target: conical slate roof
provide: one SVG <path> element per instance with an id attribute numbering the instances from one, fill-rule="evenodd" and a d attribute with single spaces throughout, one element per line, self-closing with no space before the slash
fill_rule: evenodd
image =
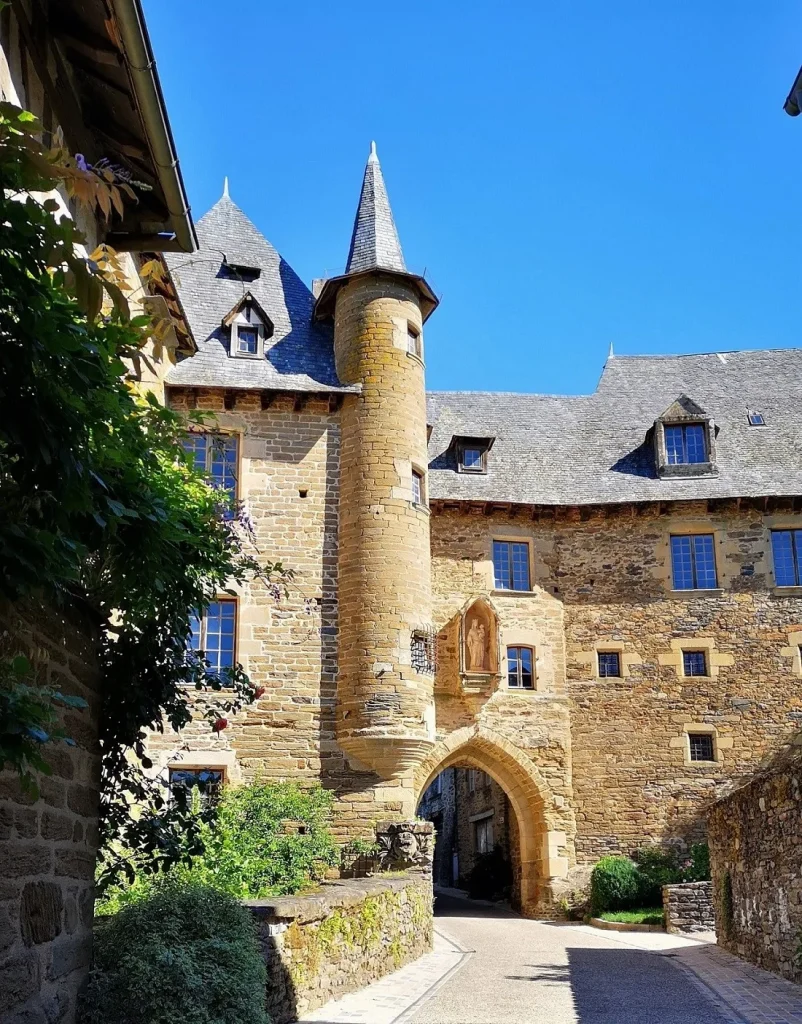
<path id="1" fill-rule="evenodd" d="M 168 374 L 167 383 L 174 385 L 298 391 L 330 391 L 353 390 L 341 387 L 335 368 L 331 328 L 313 322 L 314 297 L 305 284 L 229 196 L 227 187 L 222 197 L 197 223 L 200 250 L 193 254 L 165 254 L 198 348 L 197 353 L 179 362 Z M 229 354 L 229 333 L 221 321 L 249 291 L 275 327 L 272 336 L 266 340 L 263 359 L 244 359 Z"/>
<path id="2" fill-rule="evenodd" d="M 359 204 L 354 225 L 346 270 L 346 274 L 357 273 L 377 269 L 407 272 L 381 169 L 377 156 L 375 143 L 371 142 L 371 149 L 364 175 Z"/>

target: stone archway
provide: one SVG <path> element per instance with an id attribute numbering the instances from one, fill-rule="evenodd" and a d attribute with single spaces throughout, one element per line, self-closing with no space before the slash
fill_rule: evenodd
<path id="1" fill-rule="evenodd" d="M 500 785 L 507 795 L 518 822 L 520 845 L 520 878 L 521 910 L 524 915 L 536 917 L 555 917 L 557 913 L 553 897 L 553 883 L 567 874 L 573 855 L 572 839 L 555 827 L 554 804 L 548 785 L 539 770 L 526 753 L 492 730 L 476 725 L 457 730 L 435 745 L 427 757 L 415 771 L 414 780 L 416 804 L 428 786 L 440 772 L 449 767 L 466 766 L 482 769 Z"/>

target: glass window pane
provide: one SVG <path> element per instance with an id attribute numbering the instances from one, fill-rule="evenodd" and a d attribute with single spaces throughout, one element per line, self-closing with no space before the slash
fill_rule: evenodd
<path id="1" fill-rule="evenodd" d="M 508 666 L 508 686 L 516 688 L 519 686 L 519 648 L 510 646 L 507 650 Z"/>
<path id="2" fill-rule="evenodd" d="M 256 327 L 252 327 L 238 326 L 237 330 L 238 340 L 238 351 L 250 354 L 257 354 L 258 332 Z"/>
<path id="3" fill-rule="evenodd" d="M 422 504 L 422 475 L 414 470 L 412 473 L 412 501 L 417 504 Z"/>
<path id="4" fill-rule="evenodd" d="M 689 464 L 696 464 L 707 462 L 705 438 L 705 427 L 701 424 L 692 424 L 683 428 L 685 433 L 687 460 Z"/>
<path id="5" fill-rule="evenodd" d="M 693 552 L 696 578 L 694 586 L 698 589 L 713 589 L 717 587 L 717 580 L 714 549 L 714 535 L 698 535 L 693 537 Z"/>
<path id="6" fill-rule="evenodd" d="M 683 651 L 683 667 L 684 675 L 692 677 L 699 676 L 707 676 L 707 660 L 705 651 Z"/>
<path id="7" fill-rule="evenodd" d="M 532 689 L 534 684 L 533 661 L 533 653 L 531 648 L 520 648 L 520 678 L 522 687 Z"/>
<path id="8" fill-rule="evenodd" d="M 694 576 L 693 569 L 691 537 L 685 536 L 672 536 L 670 545 L 671 553 L 673 586 L 674 590 L 694 589 Z"/>
<path id="9" fill-rule="evenodd" d="M 235 603 L 231 601 L 218 601 L 209 605 L 206 614 L 206 642 L 205 655 L 214 670 L 233 667 L 234 663 L 235 635 L 234 625 L 235 619 Z"/>
<path id="10" fill-rule="evenodd" d="M 776 530 L 771 533 L 775 580 L 777 586 L 794 586 L 798 584 L 797 569 L 798 562 L 794 557 L 794 540 L 793 533 L 802 534 L 802 531 Z"/>
<path id="11" fill-rule="evenodd" d="M 693 761 L 712 761 L 715 759 L 713 737 L 711 734 L 698 734 L 689 734 L 690 758 Z"/>
<path id="12" fill-rule="evenodd" d="M 512 562 L 513 566 L 512 589 L 528 591 L 530 589 L 529 572 L 529 546 L 525 543 L 514 543 L 511 545 L 512 551 Z"/>
<path id="13" fill-rule="evenodd" d="M 482 452 L 477 449 L 465 449 L 463 452 L 462 464 L 464 468 L 480 468 L 482 460 Z"/>
<path id="14" fill-rule="evenodd" d="M 683 440 L 683 432 L 681 426 L 664 426 L 664 432 L 668 462 L 671 465 L 680 464 L 684 462 Z"/>
<path id="15" fill-rule="evenodd" d="M 494 541 L 493 546 L 494 580 L 494 585 L 496 589 L 510 589 L 510 545 L 505 542 Z"/>
<path id="16" fill-rule="evenodd" d="M 599 652 L 598 656 L 599 662 L 599 677 L 617 677 L 621 675 L 620 668 L 620 658 L 618 652 Z"/>
<path id="17" fill-rule="evenodd" d="M 189 643 L 190 650 L 200 650 L 202 643 L 202 622 L 200 617 L 193 612 L 190 616 L 190 625 L 191 633 Z"/>
<path id="18" fill-rule="evenodd" d="M 202 473 L 206 474 L 207 446 L 208 435 L 201 433 L 197 433 L 193 432 L 186 435 L 183 441 L 183 445 L 186 451 L 192 455 L 195 469 Z"/>

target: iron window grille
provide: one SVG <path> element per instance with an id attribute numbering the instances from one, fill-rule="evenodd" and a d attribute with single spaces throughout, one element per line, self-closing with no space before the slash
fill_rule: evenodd
<path id="1" fill-rule="evenodd" d="M 598 671 L 599 677 L 621 677 L 621 661 L 619 652 L 615 651 L 611 652 L 600 652 L 598 654 Z"/>
<path id="2" fill-rule="evenodd" d="M 223 781 L 223 774 L 222 770 L 204 768 L 186 769 L 176 769 L 169 769 L 169 788 L 171 799 L 175 799 L 176 793 L 180 789 L 186 793 L 187 799 L 191 800 L 193 789 L 198 791 L 201 807 L 209 807 L 214 805 L 219 799 Z"/>
<path id="3" fill-rule="evenodd" d="M 706 434 L 706 428 L 704 424 L 686 424 L 664 425 L 664 432 L 668 465 L 702 464 L 708 461 Z"/>
<path id="4" fill-rule="evenodd" d="M 433 628 L 426 628 L 413 631 L 411 638 L 411 666 L 416 673 L 427 675 L 435 675 L 437 666 L 437 653 L 436 634 Z"/>
<path id="5" fill-rule="evenodd" d="M 201 617 L 194 613 L 191 617 L 191 627 L 190 648 L 203 656 L 210 664 L 213 670 L 217 672 L 233 668 L 235 664 L 236 612 L 236 601 L 232 599 L 221 599 L 210 604 Z"/>
<path id="6" fill-rule="evenodd" d="M 706 733 L 688 733 L 690 757 L 691 761 L 715 762 L 714 738 L 712 734 Z"/>
<path id="7" fill-rule="evenodd" d="M 502 590 L 530 591 L 529 543 L 524 542 L 493 541 L 494 588 Z"/>
<path id="8" fill-rule="evenodd" d="M 771 530 L 771 537 L 775 580 L 776 586 L 802 586 L 802 530 L 790 530 Z"/>
<path id="9" fill-rule="evenodd" d="M 706 677 L 708 674 L 707 661 L 707 653 L 703 650 L 688 650 L 683 652 L 683 672 L 685 676 L 692 677 Z"/>
<path id="10" fill-rule="evenodd" d="M 508 676 L 508 687 L 513 688 L 534 689 L 534 653 L 532 648 L 516 646 L 507 648 Z"/>
<path id="11" fill-rule="evenodd" d="M 673 587 L 676 590 L 714 589 L 718 586 L 715 559 L 714 538 L 712 534 L 672 536 L 670 541 Z"/>
<path id="12" fill-rule="evenodd" d="M 212 486 L 226 494 L 229 505 L 225 512 L 226 518 L 232 518 L 237 497 L 238 435 L 213 433 L 191 432 L 184 439 L 183 446 L 192 457 L 195 468 L 207 477 Z"/>

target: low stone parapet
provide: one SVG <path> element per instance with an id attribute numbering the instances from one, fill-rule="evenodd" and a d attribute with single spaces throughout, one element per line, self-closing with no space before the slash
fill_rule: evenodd
<path id="1" fill-rule="evenodd" d="M 710 880 L 675 884 L 662 886 L 662 894 L 666 932 L 673 933 L 711 931 L 715 929 L 713 894 L 713 884 Z"/>
<path id="2" fill-rule="evenodd" d="M 315 894 L 244 902 L 258 922 L 258 932 L 268 972 L 267 987 L 267 1008 L 275 1024 L 285 1024 L 331 1000 L 361 988 L 431 950 L 433 938 L 433 904 L 431 878 L 427 873 L 413 872 L 403 875 L 341 880 L 325 884 Z"/>

